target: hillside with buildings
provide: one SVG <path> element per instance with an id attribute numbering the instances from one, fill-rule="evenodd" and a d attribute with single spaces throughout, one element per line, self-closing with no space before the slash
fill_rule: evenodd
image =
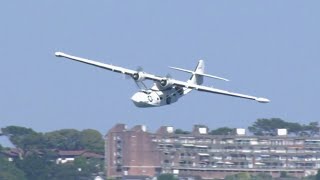
<path id="1" fill-rule="evenodd" d="M 146 126 L 139 125 L 129 128 L 124 124 L 118 124 L 111 128 L 104 137 L 97 131 L 89 129 L 81 131 L 70 129 L 65 129 L 44 133 L 36 132 L 29 128 L 14 126 L 9 126 L 1 129 L 1 135 L 7 137 L 15 147 L 11 148 L 0 146 L 0 179 L 20 180 L 65 179 L 153 179 L 157 176 L 159 180 L 182 179 L 249 179 L 311 179 L 316 179 L 317 172 L 320 167 L 320 143 L 319 126 L 317 122 L 312 122 L 306 125 L 288 122 L 280 119 L 259 119 L 246 129 L 238 128 L 223 127 L 211 130 L 206 125 L 194 125 L 192 131 L 188 131 L 169 126 L 163 126 L 154 132 L 149 132 Z"/>
<path id="2" fill-rule="evenodd" d="M 54 180 L 69 179 L 92 179 L 99 176 L 103 176 L 104 158 L 104 144 L 103 137 L 97 130 L 88 129 L 81 131 L 70 129 L 66 129 L 45 133 L 36 132 L 29 128 L 14 126 L 9 126 L 2 129 L 2 135 L 7 137 L 14 146 L 15 147 L 4 147 L 0 146 L 0 179 L 9 180 L 39 180 L 50 179 Z"/>

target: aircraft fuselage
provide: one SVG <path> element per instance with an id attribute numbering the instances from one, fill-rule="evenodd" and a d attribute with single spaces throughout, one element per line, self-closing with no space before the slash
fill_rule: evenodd
<path id="1" fill-rule="evenodd" d="M 173 86 L 165 90 L 160 90 L 151 88 L 151 89 L 146 90 L 142 90 L 134 94 L 131 98 L 136 107 L 157 107 L 171 104 L 177 102 L 179 98 L 180 98 L 190 91 L 187 90 L 189 89 L 185 89 L 177 86 Z"/>

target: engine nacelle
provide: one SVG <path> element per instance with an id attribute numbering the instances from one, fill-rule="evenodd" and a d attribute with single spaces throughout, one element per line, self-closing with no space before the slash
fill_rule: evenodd
<path id="1" fill-rule="evenodd" d="M 170 79 L 166 78 L 161 80 L 159 80 L 161 81 L 156 83 L 156 84 L 159 90 L 160 89 L 161 90 L 166 89 L 172 86 L 173 84 L 173 83 Z"/>
<path id="2" fill-rule="evenodd" d="M 145 80 L 145 76 L 143 72 L 136 72 L 138 73 L 134 73 L 132 76 L 132 78 L 136 81 L 140 82 L 144 80 Z"/>

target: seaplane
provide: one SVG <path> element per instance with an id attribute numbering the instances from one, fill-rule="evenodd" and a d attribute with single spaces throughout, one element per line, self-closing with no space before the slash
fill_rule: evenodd
<path id="1" fill-rule="evenodd" d="M 127 69 L 122 67 L 95 61 L 71 55 L 60 52 L 56 52 L 55 55 L 57 57 L 61 57 L 76 61 L 94 66 L 114 72 L 123 74 L 128 77 L 132 78 L 137 85 L 141 89 L 133 95 L 131 99 L 135 106 L 140 108 L 153 107 L 158 107 L 171 104 L 176 102 L 182 97 L 194 90 L 216 94 L 229 96 L 252 100 L 262 103 L 267 103 L 271 101 L 267 98 L 259 97 L 231 92 L 202 85 L 205 77 L 207 77 L 225 81 L 229 81 L 228 79 L 216 76 L 205 74 L 205 64 L 203 60 L 199 60 L 197 65 L 194 71 L 176 67 L 170 67 L 168 68 L 192 74 L 189 80 L 185 81 L 176 80 L 169 76 L 158 76 L 145 72 L 140 68 L 136 70 Z M 154 82 L 152 87 L 148 88 L 144 82 L 144 81 L 149 80 Z"/>

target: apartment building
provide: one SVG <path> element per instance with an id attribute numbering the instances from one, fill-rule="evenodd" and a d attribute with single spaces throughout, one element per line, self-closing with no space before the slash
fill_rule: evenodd
<path id="1" fill-rule="evenodd" d="M 167 126 L 160 127 L 155 133 L 148 132 L 145 126 L 139 125 L 129 129 L 123 124 L 119 124 L 110 129 L 106 137 L 106 151 L 105 156 L 107 177 L 116 177 L 140 175 L 153 177 L 161 173 L 172 173 L 178 176 L 199 176 L 203 179 L 223 178 L 227 175 L 243 172 L 247 172 L 255 174 L 260 173 L 267 173 L 275 177 L 279 177 L 281 172 L 285 172 L 291 176 L 301 177 L 315 174 L 320 167 L 320 137 L 297 137 L 287 136 L 286 129 L 278 129 L 278 136 L 247 136 L 244 129 L 237 129 L 234 134 L 226 136 L 208 135 L 209 130 L 206 126 L 195 125 L 191 134 L 174 134 L 174 128 Z"/>

